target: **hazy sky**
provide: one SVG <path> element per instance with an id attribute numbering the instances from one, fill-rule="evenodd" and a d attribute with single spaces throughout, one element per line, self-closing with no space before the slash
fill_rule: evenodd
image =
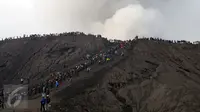
<path id="1" fill-rule="evenodd" d="M 86 33 L 90 33 L 101 34 L 110 38 L 125 39 L 129 39 L 135 37 L 135 35 L 146 36 L 157 36 L 161 37 L 165 39 L 183 39 L 192 41 L 196 40 L 200 40 L 200 0 L 0 0 L 0 38 L 11 36 L 16 36 L 25 34 L 36 33 L 52 33 L 59 32 L 78 31 L 82 31 Z"/>

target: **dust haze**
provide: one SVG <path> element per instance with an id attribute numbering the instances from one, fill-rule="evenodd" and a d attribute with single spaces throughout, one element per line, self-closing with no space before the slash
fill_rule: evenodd
<path id="1" fill-rule="evenodd" d="M 132 39 L 135 35 L 144 36 L 150 36 L 161 37 L 165 39 L 171 39 L 175 40 L 180 39 L 188 40 L 192 41 L 199 40 L 200 34 L 199 30 L 200 28 L 200 17 L 199 12 L 200 0 L 16 0 L 2 0 L 0 4 L 0 11 L 1 15 L 0 22 L 1 37 L 15 36 L 18 35 L 36 33 L 50 33 L 74 31 L 82 31 L 88 33 L 101 34 L 109 38 L 126 39 Z"/>

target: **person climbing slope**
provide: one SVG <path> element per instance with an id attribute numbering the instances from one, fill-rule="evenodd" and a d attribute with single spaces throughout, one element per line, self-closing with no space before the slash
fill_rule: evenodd
<path id="1" fill-rule="evenodd" d="M 110 61 L 110 58 L 106 58 L 106 62 Z"/>
<path id="2" fill-rule="evenodd" d="M 46 95 L 49 95 L 50 93 L 50 89 L 48 87 L 46 90 Z"/>
<path id="3" fill-rule="evenodd" d="M 124 52 L 123 53 L 122 51 L 121 56 L 124 56 Z"/>
<path id="4" fill-rule="evenodd" d="M 46 110 L 45 108 L 46 100 L 45 96 L 42 96 L 42 98 L 40 102 L 41 104 L 41 109 L 40 107 L 41 112 L 47 111 Z"/>
<path id="5" fill-rule="evenodd" d="M 87 72 L 90 72 L 91 68 L 89 66 L 87 69 Z"/>
<path id="6" fill-rule="evenodd" d="M 22 85 L 24 81 L 24 80 L 22 77 L 20 81 L 21 83 Z"/>
<path id="7" fill-rule="evenodd" d="M 56 88 L 58 88 L 59 84 L 58 80 L 56 80 L 55 85 L 56 83 Z"/>
<path id="8" fill-rule="evenodd" d="M 51 99 L 50 98 L 48 94 L 46 100 L 47 100 L 46 107 L 47 110 L 49 110 L 50 106 Z"/>

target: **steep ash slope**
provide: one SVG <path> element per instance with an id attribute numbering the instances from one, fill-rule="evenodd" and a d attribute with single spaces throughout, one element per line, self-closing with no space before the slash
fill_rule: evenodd
<path id="1" fill-rule="evenodd" d="M 18 83 L 20 78 L 22 77 L 26 79 L 26 78 L 30 78 L 32 82 L 41 78 L 42 77 L 46 77 L 46 75 L 55 71 L 60 71 L 65 70 L 65 67 L 70 66 L 80 61 L 81 58 L 85 53 L 90 52 L 94 50 L 97 50 L 104 47 L 106 40 L 102 38 L 97 37 L 94 35 L 86 35 L 82 33 L 76 33 L 72 34 L 69 34 L 58 36 L 36 37 L 32 38 L 30 37 L 18 39 L 8 40 L 1 42 L 0 47 L 0 68 L 1 78 L 3 78 L 4 85 L 6 83 Z"/>
<path id="2" fill-rule="evenodd" d="M 64 98 L 66 96 L 63 96 L 63 101 L 58 104 L 54 104 L 53 107 L 54 110 L 64 112 L 64 111 L 77 112 L 187 112 L 200 112 L 200 107 L 200 63 L 199 65 L 200 60 L 199 56 L 200 54 L 199 47 L 191 44 L 170 44 L 165 42 L 161 42 L 144 40 L 138 40 L 132 44 L 135 44 L 131 51 L 129 51 L 129 55 L 126 60 L 117 65 L 116 65 L 106 72 L 103 79 L 99 80 L 98 84 L 86 89 L 80 94 L 75 95 L 75 97 L 69 98 Z"/>

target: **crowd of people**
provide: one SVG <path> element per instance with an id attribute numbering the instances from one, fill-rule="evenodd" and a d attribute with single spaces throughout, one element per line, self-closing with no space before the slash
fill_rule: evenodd
<path id="1" fill-rule="evenodd" d="M 112 41 L 110 46 L 105 49 L 100 51 L 97 53 L 86 54 L 83 59 L 83 62 L 69 68 L 68 69 L 66 72 L 59 72 L 51 73 L 49 77 L 44 81 L 40 82 L 39 84 L 29 85 L 28 90 L 28 96 L 33 96 L 42 94 L 41 106 L 41 110 L 47 110 L 49 106 L 50 100 L 50 96 L 49 98 L 50 93 L 53 88 L 59 88 L 59 87 L 63 82 L 67 80 L 70 82 L 72 78 L 73 77 L 78 75 L 81 71 L 85 70 L 88 72 L 92 71 L 91 70 L 91 66 L 95 64 L 99 64 L 100 65 L 108 62 L 113 60 L 114 56 L 119 55 L 124 56 L 124 52 L 120 48 L 126 48 L 130 47 L 132 41 L 131 40 L 129 41 Z M 149 40 L 157 42 L 166 42 L 171 44 L 176 43 L 190 43 L 190 42 L 182 40 L 183 41 L 178 41 L 166 40 L 158 38 L 141 38 L 139 39 L 137 35 L 135 38 L 135 40 Z M 74 32 L 71 33 L 54 34 L 44 35 L 30 35 L 31 38 L 41 37 L 56 36 L 76 35 L 80 33 Z M 0 105 L 3 109 L 3 103 L 4 99 L 3 95 L 3 90 L 0 90 L 0 96 L 1 94 L 0 101 Z M 21 84 L 24 84 L 24 80 L 26 79 L 21 78 Z"/>
<path id="2" fill-rule="evenodd" d="M 95 64 L 99 64 L 99 65 L 107 63 L 113 60 L 114 56 L 119 55 L 123 56 L 124 54 L 123 50 L 119 48 L 125 48 L 129 45 L 128 42 L 124 42 L 118 43 L 120 42 L 116 42 L 114 43 L 113 43 L 108 47 L 107 48 L 96 53 L 86 54 L 88 55 L 84 56 L 84 61 L 70 68 L 68 68 L 67 72 L 60 72 L 52 73 L 51 72 L 50 77 L 38 84 L 33 85 L 29 85 L 28 90 L 28 96 L 34 96 L 42 94 L 41 105 L 41 110 L 47 110 L 49 106 L 50 100 L 50 93 L 53 88 L 59 88 L 60 84 L 67 80 L 69 81 L 71 80 L 73 76 L 78 76 L 76 75 L 80 73 L 78 72 L 85 70 L 88 72 L 92 71 L 91 70 L 91 66 Z M 25 80 L 26 79 L 21 78 L 21 84 L 24 84 Z M 3 103 L 3 99 L 1 102 Z"/>
<path id="3" fill-rule="evenodd" d="M 146 37 L 143 37 L 143 38 L 138 38 L 138 36 L 137 35 L 135 39 L 138 39 L 138 40 L 151 40 L 151 41 L 156 41 L 156 42 L 164 42 L 164 43 L 170 43 L 170 44 L 183 44 L 183 43 L 186 43 L 186 44 L 192 44 L 190 41 L 186 41 L 186 40 L 166 40 L 161 38 L 153 38 L 154 37 L 146 38 Z M 193 44 L 194 44 L 194 43 Z"/>
<path id="4" fill-rule="evenodd" d="M 69 69 L 68 72 L 64 73 L 62 73 L 58 72 L 53 75 L 50 76 L 52 77 L 45 82 L 47 83 L 40 85 L 42 86 L 37 86 L 38 88 L 38 92 L 36 88 L 33 88 L 31 94 L 34 90 L 34 94 L 40 93 L 44 93 L 41 100 L 41 111 L 44 111 L 48 109 L 49 105 L 50 102 L 46 99 L 50 97 L 49 96 L 50 89 L 54 88 L 54 87 L 58 88 L 60 83 L 61 83 L 67 79 L 71 79 L 74 74 L 78 74 L 81 71 L 85 69 L 86 69 L 87 72 L 90 72 L 91 68 L 89 67 L 94 64 L 102 64 L 107 63 L 112 60 L 113 60 L 114 56 L 119 55 L 124 56 L 124 55 L 123 51 L 120 52 L 119 48 L 127 48 L 127 45 L 129 44 L 117 44 L 119 45 L 111 46 L 111 47 L 106 49 L 105 51 L 101 51 L 97 54 L 87 54 L 85 57 L 85 63 L 82 63 L 75 66 Z M 55 87 L 54 85 L 55 83 Z"/>
<path id="5" fill-rule="evenodd" d="M 50 101 L 51 101 L 50 97 L 50 93 L 53 88 L 59 88 L 62 83 L 67 80 L 70 81 L 71 81 L 72 77 L 77 76 L 81 71 L 85 70 L 88 72 L 92 71 L 91 70 L 91 66 L 95 64 L 100 64 L 98 65 L 104 64 L 108 62 L 113 60 L 116 55 L 119 55 L 124 56 L 124 52 L 120 48 L 126 48 L 130 47 L 132 41 L 116 41 L 111 43 L 111 45 L 105 49 L 100 51 L 97 53 L 85 54 L 87 55 L 83 58 L 83 62 L 69 68 L 68 69 L 66 72 L 59 72 L 51 73 L 49 78 L 48 78 L 40 83 L 39 84 L 29 85 L 28 92 L 28 96 L 33 96 L 42 94 L 41 105 L 41 110 L 47 110 L 50 105 Z M 72 35 L 72 36 L 81 34 L 85 35 L 84 33 L 78 32 L 73 32 L 69 33 L 52 34 L 36 35 L 32 35 L 28 36 L 24 35 L 23 37 L 16 37 L 19 38 L 23 38 L 30 37 L 30 39 L 37 39 L 41 37 L 41 39 L 47 37 L 63 36 L 67 36 Z M 135 40 L 149 40 L 157 42 L 163 42 L 172 44 L 174 43 L 183 44 L 181 43 L 191 44 L 191 42 L 183 40 L 179 41 L 170 40 L 166 40 L 159 38 L 151 38 L 153 37 L 147 38 L 141 38 L 139 39 L 137 35 L 135 38 Z M 0 107 L 3 108 L 5 107 L 3 105 L 5 96 L 4 95 L 3 90 L 4 89 L 0 90 Z M 21 84 L 24 84 L 24 80 L 26 79 L 21 78 Z M 97 37 L 102 37 L 98 35 Z"/>
<path id="6" fill-rule="evenodd" d="M 55 88 L 59 88 L 60 84 L 64 81 L 68 80 L 70 82 L 73 76 L 77 76 L 78 75 L 80 71 L 86 70 L 88 72 L 92 71 L 90 66 L 97 63 L 98 64 L 103 64 L 113 60 L 113 57 L 117 55 L 121 55 L 122 56 L 124 55 L 123 51 L 120 51 L 120 48 L 127 48 L 128 45 L 130 47 L 132 41 L 131 40 L 129 41 L 112 41 L 110 46 L 105 49 L 100 51 L 97 53 L 86 54 L 86 55 L 83 59 L 83 63 L 80 63 L 75 66 L 68 68 L 67 72 L 59 72 L 51 73 L 49 78 L 48 78 L 40 83 L 33 85 L 29 85 L 28 92 L 28 96 L 33 96 L 37 95 L 42 94 L 43 99 L 49 98 L 49 95 L 52 89 Z M 158 38 L 141 38 L 139 39 L 137 35 L 135 38 L 135 40 L 149 40 L 158 42 L 177 43 L 190 43 L 190 42 L 182 40 L 183 41 L 178 41 L 166 40 Z M 72 32 L 70 33 L 53 34 L 43 35 L 30 35 L 29 37 L 33 38 L 53 36 L 58 36 L 77 35 L 81 33 L 79 32 Z M 24 80 L 25 79 L 21 78 L 21 84 L 24 84 Z M 2 106 L 3 98 L 0 98 L 0 104 L 2 104 Z M 2 93 L 1 96 L 3 96 L 3 90 L 1 90 L 0 93 Z M 42 108 L 40 109 L 45 109 L 42 107 L 49 107 L 47 106 L 41 106 Z M 41 105 L 43 104 L 41 100 Z"/>
<path id="7" fill-rule="evenodd" d="M 12 37 L 8 37 L 4 39 L 2 37 L 2 41 L 0 41 L 0 42 L 12 40 L 17 39 L 23 39 L 38 40 L 47 39 L 51 39 L 51 37 L 55 37 L 68 36 L 72 36 L 87 35 L 82 32 L 65 32 L 63 33 L 58 33 L 44 34 L 35 34 L 27 35 Z M 96 37 L 101 38 L 103 37 L 100 35 L 95 35 Z M 87 34 L 89 36 L 93 34 Z"/>

